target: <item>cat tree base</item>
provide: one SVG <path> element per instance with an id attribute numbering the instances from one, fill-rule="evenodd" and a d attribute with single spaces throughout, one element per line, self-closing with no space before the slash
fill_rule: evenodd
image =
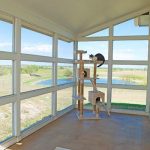
<path id="1" fill-rule="evenodd" d="M 84 112 L 84 114 L 82 115 L 79 114 L 79 112 L 76 113 L 78 119 L 81 120 L 100 120 L 101 119 L 99 115 L 96 115 L 94 112 L 94 114 L 90 112 Z"/>

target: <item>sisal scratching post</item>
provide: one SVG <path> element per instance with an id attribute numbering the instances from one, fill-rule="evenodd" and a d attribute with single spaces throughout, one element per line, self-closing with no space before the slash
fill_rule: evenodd
<path id="1" fill-rule="evenodd" d="M 97 65 L 98 64 L 94 63 L 94 71 L 93 75 L 94 79 L 94 84 L 96 88 L 96 76 L 97 78 L 96 71 Z M 97 112 L 96 113 L 96 116 L 98 112 L 99 113 L 96 109 L 96 105 L 97 104 L 93 105 L 93 112 Z M 93 90 L 94 92 L 94 87 Z"/>

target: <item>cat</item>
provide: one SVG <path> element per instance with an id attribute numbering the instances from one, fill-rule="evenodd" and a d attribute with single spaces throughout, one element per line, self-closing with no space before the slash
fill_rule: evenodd
<path id="1" fill-rule="evenodd" d="M 101 53 L 97 53 L 95 56 L 91 54 L 90 56 L 89 54 L 89 58 L 95 61 L 102 61 L 102 63 L 101 64 L 96 67 L 98 67 L 102 66 L 105 62 L 105 58 Z"/>

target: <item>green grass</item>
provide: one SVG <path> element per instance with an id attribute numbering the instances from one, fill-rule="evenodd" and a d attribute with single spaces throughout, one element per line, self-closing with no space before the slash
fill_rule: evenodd
<path id="1" fill-rule="evenodd" d="M 145 111 L 146 107 L 145 105 L 138 104 L 134 104 L 120 103 L 112 103 L 112 108 L 119 109 L 123 109 L 132 110 Z"/>
<path id="2" fill-rule="evenodd" d="M 121 103 L 111 103 L 112 107 L 112 108 L 119 109 L 133 110 L 144 111 L 145 111 L 146 107 L 145 105 L 135 104 Z M 92 105 L 89 103 L 87 104 L 85 104 L 85 108 L 88 109 L 92 109 Z"/>
<path id="3" fill-rule="evenodd" d="M 51 113 L 50 115 L 49 110 L 45 111 L 47 112 L 43 112 L 43 114 L 35 117 L 35 118 L 25 120 L 25 121 L 21 123 L 21 130 L 23 130 L 30 127 L 32 125 L 36 124 L 36 123 L 41 121 L 45 118 L 51 116 Z"/>
<path id="4" fill-rule="evenodd" d="M 141 75 L 123 75 L 119 78 L 122 80 L 130 82 L 134 82 L 138 84 L 145 85 L 147 84 L 147 78 L 146 80 L 145 76 Z"/>

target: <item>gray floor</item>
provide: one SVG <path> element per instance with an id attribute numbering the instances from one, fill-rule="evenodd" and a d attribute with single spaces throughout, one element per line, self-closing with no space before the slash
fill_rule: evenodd
<path id="1" fill-rule="evenodd" d="M 89 120 L 79 121 L 76 116 L 75 111 L 72 111 L 59 119 L 39 130 L 35 133 L 29 136 L 21 141 L 22 144 L 16 144 L 8 149 L 15 150 L 53 150 L 57 147 L 61 147 L 66 148 L 73 150 L 150 150 L 150 119 L 146 117 L 120 114 L 113 113 L 109 119 L 105 114 L 101 113 L 102 117 L 107 119 L 97 120 Z"/>

